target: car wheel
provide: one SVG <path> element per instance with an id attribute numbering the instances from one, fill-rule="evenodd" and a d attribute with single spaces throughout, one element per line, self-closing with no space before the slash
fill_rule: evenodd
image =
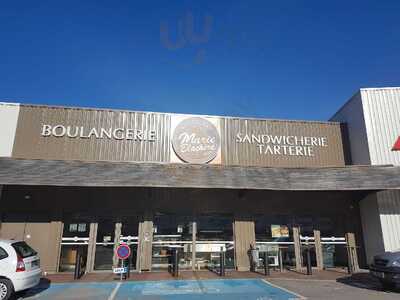
<path id="1" fill-rule="evenodd" d="M 13 290 L 13 287 L 11 281 L 7 279 L 0 279 L 0 300 L 8 300 L 12 294 Z"/>

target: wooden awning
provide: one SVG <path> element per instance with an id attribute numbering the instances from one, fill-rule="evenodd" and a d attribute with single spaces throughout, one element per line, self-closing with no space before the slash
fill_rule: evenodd
<path id="1" fill-rule="evenodd" d="M 287 190 L 289 191 L 304 190 L 314 191 L 319 190 L 377 190 L 400 189 L 400 167 L 388 166 L 359 166 L 312 168 L 292 168 L 248 167 L 204 165 L 121 162 L 102 162 L 47 160 L 33 160 L 6 158 L 0 158 L 0 185 L 34 185 L 57 186 L 78 186 L 133 187 L 163 187 L 186 188 L 213 188 L 236 189 Z"/>

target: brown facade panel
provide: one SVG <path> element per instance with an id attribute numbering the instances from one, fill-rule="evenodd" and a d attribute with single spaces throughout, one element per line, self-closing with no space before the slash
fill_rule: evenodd
<path id="1" fill-rule="evenodd" d="M 251 247 L 255 248 L 255 228 L 254 221 L 248 219 L 243 219 L 239 218 L 234 221 L 234 235 L 235 257 L 236 267 L 238 271 L 250 271 L 250 251 Z"/>
<path id="2" fill-rule="evenodd" d="M 152 252 L 153 230 L 153 221 L 144 221 L 139 223 L 139 246 L 138 255 L 139 257 L 137 263 L 137 269 L 140 271 L 150 271 L 152 266 Z"/>
<path id="3" fill-rule="evenodd" d="M 135 161 L 158 162 L 168 162 L 170 158 L 170 116 L 166 114 L 103 110 L 93 110 L 49 107 L 21 106 L 20 111 L 13 151 L 13 157 L 19 158 L 48 159 L 102 161 Z M 52 129 L 60 136 L 49 135 Z M 54 128 L 61 124 L 63 127 Z"/>
<path id="4" fill-rule="evenodd" d="M 22 105 L 21 104 L 13 150 L 13 158 L 97 161 L 115 161 L 193 163 L 244 166 L 304 167 L 343 166 L 345 162 L 340 123 L 233 118 L 227 117 L 213 117 L 143 112 Z"/>
<path id="5" fill-rule="evenodd" d="M 336 123 L 310 122 L 295 121 L 265 120 L 227 118 L 222 120 L 221 131 L 223 143 L 222 146 L 222 156 L 223 164 L 228 165 L 253 166 L 296 167 L 343 166 L 344 166 L 344 157 L 340 124 Z"/>
<path id="6" fill-rule="evenodd" d="M 3 222 L 1 227 L 0 238 L 7 239 L 24 240 L 37 251 L 40 257 L 42 269 L 46 272 L 57 272 L 57 264 L 59 252 L 58 251 L 60 243 L 62 226 L 61 222 L 37 222 L 33 223 Z"/>

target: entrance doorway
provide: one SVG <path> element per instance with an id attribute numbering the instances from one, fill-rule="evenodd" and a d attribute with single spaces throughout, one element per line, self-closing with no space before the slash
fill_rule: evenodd
<path id="1" fill-rule="evenodd" d="M 86 265 L 88 252 L 89 234 L 90 227 L 90 223 L 83 221 L 75 220 L 68 222 L 64 223 L 63 233 L 62 237 L 60 259 L 59 268 L 59 272 L 73 272 L 75 268 L 76 261 L 78 252 L 82 256 L 81 265 L 81 270 L 85 272 Z"/>
<path id="2" fill-rule="evenodd" d="M 95 253 L 94 270 L 112 270 L 113 264 L 114 249 L 115 239 L 115 222 L 112 220 L 99 220 L 97 230 Z"/>
<path id="3" fill-rule="evenodd" d="M 168 214 L 159 214 L 153 218 L 153 237 L 152 260 L 152 270 L 167 270 L 171 264 L 172 255 L 176 248 L 179 252 L 179 268 L 185 270 L 197 269 L 195 270 L 208 269 L 214 269 L 219 268 L 221 251 L 224 251 L 226 268 L 234 268 L 235 264 L 234 259 L 233 230 L 233 217 L 222 215 L 207 215 L 195 217 L 191 216 L 183 216 Z"/>
<path id="4" fill-rule="evenodd" d="M 179 253 L 179 267 L 182 269 L 191 269 L 192 263 L 192 252 L 191 248 L 193 237 L 193 218 L 191 217 L 171 215 L 156 215 L 153 220 L 153 238 L 152 261 L 152 270 L 167 270 L 171 264 L 172 255 L 173 249 L 178 249 Z"/>
<path id="5" fill-rule="evenodd" d="M 129 264 L 130 270 L 135 270 L 137 269 L 138 241 L 139 218 L 135 216 L 136 217 L 131 217 L 126 219 L 121 222 L 121 234 L 119 240 L 119 244 L 123 243 L 129 245 L 131 251 L 131 255 L 128 260 Z"/>
<path id="6" fill-rule="evenodd" d="M 229 215 L 203 215 L 196 218 L 196 223 L 197 227 L 196 244 L 196 269 L 214 269 L 219 268 L 220 262 L 220 254 L 222 250 L 225 254 L 225 268 L 235 268 L 234 253 L 233 230 L 233 216 Z"/>

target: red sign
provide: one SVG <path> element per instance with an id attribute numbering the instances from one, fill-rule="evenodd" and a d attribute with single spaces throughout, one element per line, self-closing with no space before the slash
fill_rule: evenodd
<path id="1" fill-rule="evenodd" d="M 400 151 L 400 135 L 397 140 L 392 149 L 392 151 Z"/>
<path id="2" fill-rule="evenodd" d="M 123 260 L 128 258 L 130 256 L 131 252 L 130 248 L 129 246 L 125 244 L 121 244 L 116 250 L 116 253 L 119 259 Z"/>

